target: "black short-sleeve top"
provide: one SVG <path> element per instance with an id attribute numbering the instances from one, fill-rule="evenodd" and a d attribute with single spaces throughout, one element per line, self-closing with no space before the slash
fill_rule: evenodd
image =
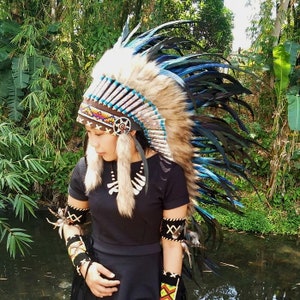
<path id="1" fill-rule="evenodd" d="M 114 254 L 137 255 L 154 253 L 160 251 L 160 227 L 162 218 L 163 210 L 173 209 L 189 203 L 189 197 L 183 170 L 179 165 L 164 158 L 158 154 L 147 159 L 149 174 L 147 193 L 144 187 L 139 194 L 135 196 L 135 206 L 132 218 L 122 216 L 119 214 L 116 201 L 116 193 L 112 193 L 107 185 L 113 182 L 112 174 L 116 174 L 117 167 L 116 162 L 108 162 L 104 161 L 104 165 L 102 177 L 102 184 L 86 195 L 83 181 L 82 168 L 80 165 L 84 163 L 84 159 L 81 159 L 74 169 L 71 178 L 69 186 L 69 193 L 73 198 L 84 201 L 88 201 L 92 219 L 92 235 L 94 242 L 94 247 L 101 251 Z M 135 162 L 131 164 L 131 178 L 134 178 L 141 169 L 141 162 Z"/>

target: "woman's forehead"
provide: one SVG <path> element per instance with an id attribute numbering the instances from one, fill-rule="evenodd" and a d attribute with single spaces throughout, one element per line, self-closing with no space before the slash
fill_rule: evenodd
<path id="1" fill-rule="evenodd" d="M 94 128 L 90 126 L 85 125 L 85 129 L 90 132 L 97 133 L 105 133 L 105 131 L 101 129 Z"/>

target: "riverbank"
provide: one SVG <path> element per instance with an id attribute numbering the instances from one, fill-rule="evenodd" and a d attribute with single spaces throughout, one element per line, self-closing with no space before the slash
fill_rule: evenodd
<path id="1" fill-rule="evenodd" d="M 257 235 L 224 230 L 224 240 L 219 250 L 208 253 L 219 264 L 218 274 L 206 272 L 201 276 L 199 272 L 195 273 L 201 286 L 198 286 L 191 281 L 185 280 L 188 290 L 188 300 L 212 300 L 216 299 L 245 300 L 280 300 L 285 299 L 296 300 L 300 299 L 300 254 L 299 250 L 300 240 L 294 236 Z M 26 219 L 23 224 L 27 232 L 32 235 L 34 242 L 26 257 L 17 256 L 14 260 L 6 253 L 4 245 L 0 243 L 0 300 L 56 300 L 69 299 L 69 295 L 73 269 L 63 242 L 51 225 L 47 223 L 46 218 L 50 216 L 47 211 L 37 212 L 37 218 Z"/>
<path id="2" fill-rule="evenodd" d="M 280 207 L 268 207 L 266 203 L 263 199 L 263 197 L 253 196 L 254 197 L 243 198 L 244 207 L 242 210 L 245 214 L 239 215 L 220 208 L 212 207 L 208 207 L 209 212 L 217 219 L 222 226 L 229 229 L 233 229 L 237 231 L 242 231 L 254 233 L 259 233 L 263 235 L 267 234 L 290 235 L 300 237 L 300 210 L 295 202 L 295 205 L 287 209 Z"/>

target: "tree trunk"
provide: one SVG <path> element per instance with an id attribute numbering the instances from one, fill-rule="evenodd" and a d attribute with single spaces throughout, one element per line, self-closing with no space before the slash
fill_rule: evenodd
<path id="1" fill-rule="evenodd" d="M 281 29 L 286 19 L 288 7 L 290 2 L 290 0 L 281 0 L 280 3 L 279 7 L 276 13 L 276 17 L 273 34 L 274 38 L 274 45 L 275 47 L 278 43 L 280 38 Z"/>

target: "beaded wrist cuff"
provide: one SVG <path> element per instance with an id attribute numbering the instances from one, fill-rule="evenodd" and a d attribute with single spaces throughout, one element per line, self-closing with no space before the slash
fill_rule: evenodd
<path id="1" fill-rule="evenodd" d="M 77 235 L 72 236 L 67 239 L 66 244 L 68 251 L 68 253 L 71 259 L 73 265 L 76 269 L 79 275 L 82 275 L 80 271 L 80 269 L 81 265 L 85 262 L 90 262 L 91 260 L 87 252 L 87 249 L 82 237 L 83 236 L 75 234 Z"/>
<path id="2" fill-rule="evenodd" d="M 80 253 L 74 258 L 72 262 L 76 270 L 79 275 L 82 275 L 80 271 L 80 267 L 86 262 L 90 262 L 91 260 L 91 259 L 87 253 L 81 252 L 83 253 Z"/>
<path id="3" fill-rule="evenodd" d="M 164 271 L 162 275 L 161 287 L 160 294 L 160 300 L 175 300 L 177 295 L 178 287 L 181 276 L 177 274 Z"/>

